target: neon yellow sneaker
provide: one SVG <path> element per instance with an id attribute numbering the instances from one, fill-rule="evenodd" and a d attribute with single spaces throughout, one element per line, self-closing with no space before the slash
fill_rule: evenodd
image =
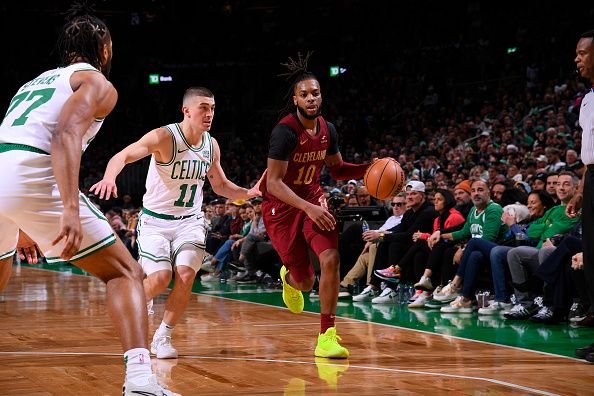
<path id="1" fill-rule="evenodd" d="M 318 373 L 319 378 L 324 380 L 328 385 L 331 389 L 336 389 L 338 384 L 338 379 L 342 373 L 348 370 L 349 366 L 349 362 L 346 360 L 345 363 L 338 364 L 334 363 L 331 359 L 315 357 L 315 363 L 317 367 Z"/>
<path id="2" fill-rule="evenodd" d="M 296 313 L 301 313 L 304 308 L 304 299 L 301 291 L 296 289 L 290 285 L 285 281 L 286 274 L 289 272 L 283 264 L 280 270 L 280 276 L 282 281 L 283 287 L 282 297 L 285 304 L 291 312 Z"/>
<path id="3" fill-rule="evenodd" d="M 329 327 L 324 334 L 320 333 L 318 337 L 317 345 L 315 351 L 314 355 L 318 357 L 329 358 L 349 358 L 349 351 L 345 348 L 341 346 L 338 342 L 342 340 L 336 333 L 336 327 Z"/>

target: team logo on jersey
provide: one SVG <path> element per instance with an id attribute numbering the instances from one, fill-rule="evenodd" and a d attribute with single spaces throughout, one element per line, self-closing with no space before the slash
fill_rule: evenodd
<path id="1" fill-rule="evenodd" d="M 320 143 L 321 141 L 321 144 L 327 143 L 328 140 L 327 135 L 323 135 L 321 138 Z"/>
<path id="2" fill-rule="evenodd" d="M 205 151 L 203 154 L 204 158 L 208 160 L 210 160 L 210 153 L 209 151 Z"/>
<path id="3" fill-rule="evenodd" d="M 272 208 L 271 213 L 273 216 L 276 214 L 275 208 Z"/>

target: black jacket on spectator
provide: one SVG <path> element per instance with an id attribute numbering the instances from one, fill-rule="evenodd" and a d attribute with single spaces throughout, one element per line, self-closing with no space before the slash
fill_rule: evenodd
<path id="1" fill-rule="evenodd" d="M 409 209 L 404 213 L 400 224 L 390 229 L 390 233 L 385 234 L 384 238 L 384 242 L 404 241 L 409 241 L 412 245 L 412 235 L 418 231 L 429 233 L 433 233 L 433 226 L 434 220 L 437 215 L 433 205 L 427 201 L 416 211 Z"/>
<path id="2" fill-rule="evenodd" d="M 474 205 L 472 201 L 467 202 L 469 203 L 464 204 L 460 204 L 455 206 L 455 209 L 459 211 L 465 219 L 467 218 L 470 211 Z"/>

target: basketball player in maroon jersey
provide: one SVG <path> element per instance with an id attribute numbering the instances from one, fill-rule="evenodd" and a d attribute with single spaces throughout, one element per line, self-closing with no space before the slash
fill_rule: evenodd
<path id="1" fill-rule="evenodd" d="M 287 64 L 295 79 L 291 88 L 292 104 L 296 111 L 287 115 L 276 125 L 271 134 L 266 175 L 262 179 L 261 187 L 264 198 L 262 213 L 267 232 L 284 265 L 281 269 L 281 277 L 283 284 L 283 301 L 293 313 L 300 313 L 305 305 L 301 291 L 311 291 L 314 281 L 314 268 L 307 253 L 310 247 L 319 259 L 321 272 L 320 282 L 321 328 L 315 353 L 316 357 L 337 358 L 348 358 L 349 351 L 337 342 L 341 339 L 336 335 L 335 318 L 339 287 L 338 231 L 335 218 L 328 210 L 320 184 L 320 172 L 324 162 L 335 180 L 362 179 L 369 164 L 350 164 L 343 162 L 338 146 L 338 135 L 335 127 L 320 115 L 322 100 L 320 85 L 316 77 L 306 70 L 307 60 L 299 57 L 299 61 Z"/>

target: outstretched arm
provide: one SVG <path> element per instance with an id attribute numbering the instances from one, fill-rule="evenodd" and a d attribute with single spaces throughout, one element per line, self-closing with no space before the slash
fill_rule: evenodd
<path id="1" fill-rule="evenodd" d="M 354 164 L 348 163 L 343 161 L 341 154 L 339 152 L 332 155 L 328 155 L 325 160 L 325 162 L 329 170 L 331 177 L 337 180 L 360 179 L 364 177 L 366 171 L 370 164 Z"/>
<path id="2" fill-rule="evenodd" d="M 258 188 L 260 181 L 252 188 L 248 190 L 248 189 L 238 186 L 229 180 L 227 178 L 220 164 L 220 148 L 215 138 L 212 139 L 215 152 L 211 166 L 207 174 L 208 179 L 214 192 L 218 195 L 235 200 L 240 199 L 248 199 L 256 196 L 260 196 L 261 194 Z"/>
<path id="3" fill-rule="evenodd" d="M 174 157 L 172 151 L 174 147 L 172 137 L 165 128 L 157 128 L 144 135 L 141 139 L 127 147 L 113 156 L 108 163 L 102 180 L 91 187 L 90 191 L 96 194 L 99 198 L 109 200 L 112 194 L 116 198 L 118 197 L 117 193 L 116 178 L 125 166 L 127 164 L 134 162 L 147 156 L 153 154 L 159 162 L 166 162 Z"/>

